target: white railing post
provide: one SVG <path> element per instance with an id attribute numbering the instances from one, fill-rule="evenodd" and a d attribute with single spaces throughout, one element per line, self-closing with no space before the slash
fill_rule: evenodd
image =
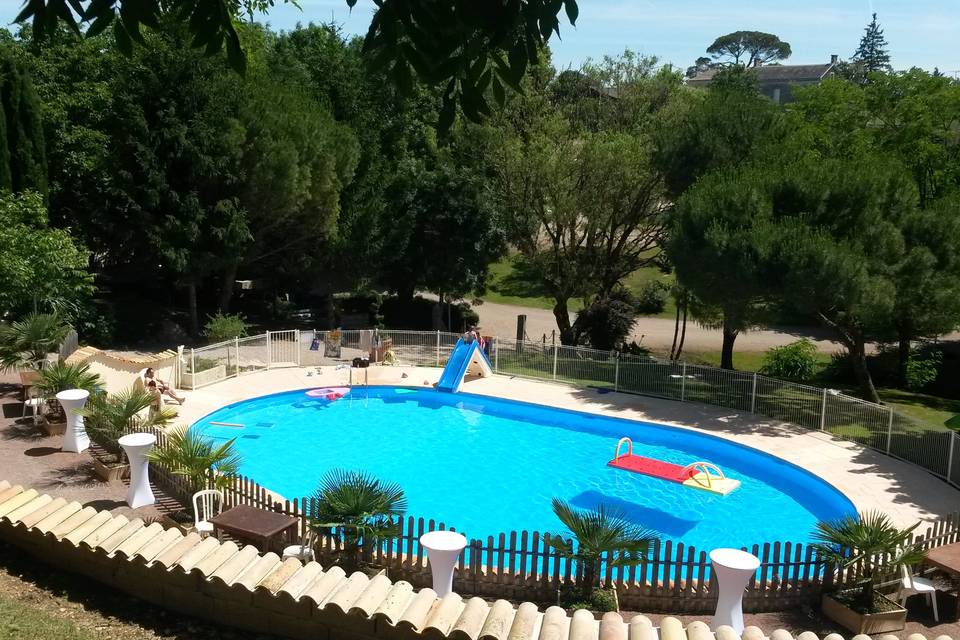
<path id="1" fill-rule="evenodd" d="M 190 388 L 193 389 L 195 388 L 196 373 L 195 362 L 195 352 L 194 348 L 191 348 L 190 361 L 191 383 Z"/>
<path id="2" fill-rule="evenodd" d="M 440 366 L 440 344 L 441 338 L 439 329 L 436 332 L 436 366 Z"/>
<path id="3" fill-rule="evenodd" d="M 240 372 L 240 363 L 239 338 L 237 335 L 235 338 L 235 354 L 236 358 L 235 369 L 235 376 L 239 378 Z"/>
<path id="4" fill-rule="evenodd" d="M 267 330 L 265 335 L 266 343 L 266 350 L 267 354 L 266 363 L 266 368 L 270 369 L 272 362 L 272 350 L 270 332 L 271 331 Z"/>
<path id="5" fill-rule="evenodd" d="M 614 386 L 614 390 L 615 392 L 619 390 L 619 374 L 620 356 L 620 352 L 615 352 L 615 363 Z"/>
<path id="6" fill-rule="evenodd" d="M 756 372 L 754 372 L 752 380 L 751 403 L 750 413 L 755 413 L 756 396 L 757 382 L 758 377 Z"/>
<path id="7" fill-rule="evenodd" d="M 827 395 L 828 391 L 825 387 L 822 392 L 822 396 L 821 413 L 819 430 L 824 431 L 825 429 L 825 417 L 826 411 Z"/>
<path id="8" fill-rule="evenodd" d="M 175 369 L 175 379 L 174 384 L 175 388 L 182 388 L 182 374 L 184 349 L 184 345 L 178 345 L 177 352 L 177 357 Z"/>
<path id="9" fill-rule="evenodd" d="M 552 379 L 555 380 L 557 379 L 557 370 L 558 350 L 556 345 L 554 343 L 553 348 L 553 352 L 552 375 Z"/>
<path id="10" fill-rule="evenodd" d="M 947 481 L 952 484 L 952 468 L 954 456 L 954 451 L 956 447 L 956 439 L 957 435 L 956 431 L 951 431 L 950 448 L 948 458 L 948 467 L 946 477 Z"/>
<path id="11" fill-rule="evenodd" d="M 680 400 L 685 402 L 685 388 L 687 376 L 687 364 L 685 360 L 682 364 L 681 383 L 681 396 Z"/>
<path id="12" fill-rule="evenodd" d="M 889 455 L 891 451 L 892 439 L 892 433 L 894 414 L 892 407 L 888 407 L 888 426 L 886 442 L 886 453 Z"/>
<path id="13" fill-rule="evenodd" d="M 494 338 L 494 348 L 495 346 L 494 355 L 494 371 L 498 373 L 499 367 L 498 369 L 499 355 L 499 339 L 496 335 Z"/>
<path id="14" fill-rule="evenodd" d="M 302 349 L 301 340 L 301 332 L 298 328 L 295 331 L 296 357 L 296 363 L 299 368 L 301 365 L 301 347 Z"/>

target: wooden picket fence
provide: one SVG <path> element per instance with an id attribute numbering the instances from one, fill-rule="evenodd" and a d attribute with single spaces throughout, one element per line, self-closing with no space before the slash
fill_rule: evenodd
<path id="1" fill-rule="evenodd" d="M 522 531 L 469 539 L 467 549 L 460 556 L 453 588 L 461 594 L 553 604 L 576 584 L 576 562 L 560 554 L 551 544 L 551 534 Z M 621 608 L 626 610 L 667 611 L 674 613 L 705 613 L 715 609 L 716 593 L 707 552 L 670 540 L 654 543 L 647 562 L 635 566 L 612 567 L 604 561 L 601 579 L 604 586 L 616 589 Z M 762 559 L 760 568 L 744 594 L 744 610 L 751 612 L 776 611 L 818 602 L 822 591 L 857 583 L 863 567 L 853 566 L 839 571 L 826 567 L 809 545 L 787 542 L 770 542 L 742 548 Z M 390 578 L 406 580 L 418 587 L 430 586 L 431 578 L 424 550 L 419 543 L 420 536 L 429 531 L 448 529 L 444 522 L 409 516 L 396 519 L 398 534 L 364 550 L 364 560 L 387 571 Z M 250 478 L 240 476 L 232 479 L 224 491 L 226 508 L 240 503 L 288 514 L 300 519 L 301 533 L 306 532 L 310 514 L 315 511 L 314 498 L 282 500 Z M 927 549 L 960 541 L 960 512 L 940 519 L 914 538 Z M 321 563 L 335 562 L 343 541 L 336 532 L 328 532 L 317 540 L 317 550 Z"/>

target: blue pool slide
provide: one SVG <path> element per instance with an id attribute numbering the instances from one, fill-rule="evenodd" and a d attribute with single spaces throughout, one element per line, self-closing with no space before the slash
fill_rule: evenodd
<path id="1" fill-rule="evenodd" d="M 486 355 L 480 347 L 480 343 L 476 339 L 466 344 L 461 337 L 457 343 L 444 369 L 436 387 L 438 391 L 451 392 L 458 391 L 472 362 L 489 372 L 489 362 Z"/>

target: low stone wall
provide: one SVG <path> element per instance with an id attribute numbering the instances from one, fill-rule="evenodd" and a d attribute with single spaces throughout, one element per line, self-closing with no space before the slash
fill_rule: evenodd
<path id="1" fill-rule="evenodd" d="M 412 640 L 423 637 L 457 640 L 741 640 L 730 627 L 722 627 L 714 634 L 704 623 L 694 622 L 685 629 L 676 618 L 665 618 L 658 629 L 643 615 L 624 622 L 619 614 L 607 613 L 599 622 L 586 610 L 570 616 L 558 606 L 541 612 L 530 602 L 515 607 L 503 599 L 491 604 L 477 597 L 465 601 L 455 592 L 441 599 L 430 589 L 415 591 L 409 583 L 355 573 L 349 577 L 336 565 L 325 571 L 317 562 L 283 561 L 274 553 L 262 554 L 255 548 L 198 536 L 98 510 L 0 481 L 0 538 L 58 569 L 78 573 L 170 610 L 241 629 L 309 640 Z M 743 640 L 761 640 L 767 636 L 752 626 L 744 631 Z M 791 633 L 780 629 L 769 636 L 773 640 L 792 640 Z M 797 640 L 817 640 L 816 634 L 801 633 Z M 843 640 L 837 634 L 825 640 Z M 908 640 L 924 640 L 917 634 Z"/>

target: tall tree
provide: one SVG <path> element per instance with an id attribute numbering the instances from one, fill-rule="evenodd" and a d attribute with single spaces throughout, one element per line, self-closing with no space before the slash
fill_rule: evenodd
<path id="1" fill-rule="evenodd" d="M 882 71 L 891 72 L 890 57 L 888 51 L 888 44 L 883 31 L 877 20 L 877 14 L 873 12 L 871 21 L 867 26 L 857 48 L 852 57 L 852 62 L 860 67 L 867 73 Z"/>
<path id="2" fill-rule="evenodd" d="M 4 45 L 0 47 L 0 125 L 0 189 L 7 189 L 17 193 L 28 190 L 47 196 L 47 164 L 40 102 L 27 68 L 16 58 L 12 46 Z"/>
<path id="3" fill-rule="evenodd" d="M 742 65 L 748 67 L 779 61 L 789 58 L 792 53 L 790 44 L 781 40 L 777 35 L 756 31 L 736 31 L 717 38 L 706 50 L 718 63 L 733 65 Z"/>

